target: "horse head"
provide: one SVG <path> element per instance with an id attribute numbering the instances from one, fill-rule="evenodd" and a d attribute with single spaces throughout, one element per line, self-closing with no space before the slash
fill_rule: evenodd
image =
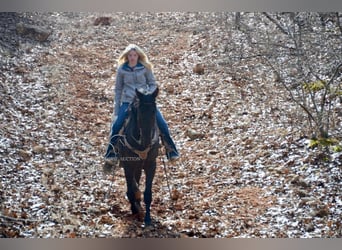
<path id="1" fill-rule="evenodd" d="M 156 88 L 152 92 L 145 90 L 140 89 L 136 89 L 136 104 L 137 126 L 139 130 L 140 134 L 140 142 L 142 147 L 145 148 L 149 147 L 155 134 L 156 126 L 156 98 L 160 89 Z"/>

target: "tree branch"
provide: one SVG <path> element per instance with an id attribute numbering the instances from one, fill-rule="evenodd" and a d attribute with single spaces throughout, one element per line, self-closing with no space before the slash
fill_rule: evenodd
<path id="1" fill-rule="evenodd" d="M 278 23 L 280 22 L 278 22 L 266 12 L 262 12 L 263 15 L 267 17 L 270 21 L 276 25 L 280 31 L 286 35 L 289 35 L 288 31 L 282 26 Z"/>
<path id="2" fill-rule="evenodd" d="M 268 59 L 269 58 L 265 58 L 265 59 L 267 63 L 272 69 L 275 73 L 276 71 L 279 76 L 279 81 L 290 95 L 291 100 L 293 100 L 297 105 L 303 109 L 314 123 L 318 126 L 319 126 L 318 122 L 317 121 L 310 110 L 308 108 L 306 105 L 297 100 L 290 89 L 286 84 L 281 78 L 279 73 L 278 70 L 276 70 L 274 66 Z"/>
<path id="3" fill-rule="evenodd" d="M 335 77 L 339 74 L 339 70 L 342 66 L 342 62 L 339 64 L 338 65 L 335 70 L 333 74 L 333 75 L 328 83 L 329 86 L 332 82 L 333 82 Z"/>

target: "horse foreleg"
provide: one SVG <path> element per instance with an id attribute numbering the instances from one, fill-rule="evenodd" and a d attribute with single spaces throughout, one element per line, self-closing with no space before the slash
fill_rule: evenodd
<path id="1" fill-rule="evenodd" d="M 137 214 L 142 211 L 140 211 L 140 202 L 141 198 L 138 197 L 142 195 L 139 195 L 140 191 L 138 187 L 138 183 L 136 181 L 136 171 L 141 171 L 141 168 L 140 170 L 130 166 L 125 166 L 124 169 L 126 181 L 127 189 L 127 197 L 131 205 L 131 208 L 132 214 Z"/>
<path id="2" fill-rule="evenodd" d="M 144 195 L 144 201 L 146 209 L 145 213 L 145 217 L 144 219 L 145 225 L 151 225 L 151 221 L 150 208 L 152 200 L 152 185 L 155 173 L 156 167 L 156 162 L 153 162 L 144 167 L 146 178 Z"/>
<path id="3" fill-rule="evenodd" d="M 140 180 L 142 173 L 142 166 L 138 166 L 140 167 L 136 167 L 135 174 L 135 181 L 136 189 L 135 194 L 136 200 L 141 201 L 141 191 L 139 190 L 139 186 Z"/>

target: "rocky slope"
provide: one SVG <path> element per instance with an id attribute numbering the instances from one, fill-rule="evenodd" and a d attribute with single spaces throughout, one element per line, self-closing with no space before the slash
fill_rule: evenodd
<path id="1" fill-rule="evenodd" d="M 237 73 L 244 69 L 246 75 L 253 76 L 255 67 L 260 63 L 256 60 L 250 65 L 235 62 L 227 53 L 231 44 L 237 43 L 239 34 L 233 27 L 233 15 L 224 13 L 1 13 L 0 64 L 0 100 L 1 104 L 0 143 L 1 186 L 0 237 L 41 237 L 45 238 L 84 237 L 341 237 L 341 166 L 342 158 L 341 153 L 324 154 L 317 150 L 308 149 L 306 136 L 301 131 L 301 111 L 290 102 L 285 91 L 269 79 L 256 75 L 253 81 Z M 145 49 L 154 65 L 155 74 L 161 89 L 158 104 L 169 125 L 182 156 L 180 161 L 172 165 L 165 160 L 166 172 L 162 153 L 158 160 L 158 169 L 153 186 L 154 196 L 152 207 L 153 227 L 147 228 L 130 216 L 128 202 L 125 196 L 125 183 L 122 169 L 118 169 L 109 176 L 102 173 L 103 156 L 108 138 L 114 97 L 113 90 L 117 57 L 128 43 L 136 43 Z M 52 32 L 45 40 L 16 29 L 20 22 Z"/>

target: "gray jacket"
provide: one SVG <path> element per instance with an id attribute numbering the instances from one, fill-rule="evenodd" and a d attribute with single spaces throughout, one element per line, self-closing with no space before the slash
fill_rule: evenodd
<path id="1" fill-rule="evenodd" d="M 157 84 L 154 76 L 152 71 L 148 69 L 143 65 L 139 62 L 134 68 L 129 67 L 127 62 L 118 68 L 116 76 L 115 90 L 114 111 L 114 115 L 117 116 L 122 102 L 126 102 L 131 103 L 136 95 L 135 89 L 140 88 L 151 90 L 156 88 Z"/>

